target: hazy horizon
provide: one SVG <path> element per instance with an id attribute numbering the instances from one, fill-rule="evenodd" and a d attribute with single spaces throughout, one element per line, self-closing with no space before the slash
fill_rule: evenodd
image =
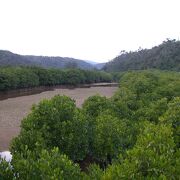
<path id="1" fill-rule="evenodd" d="M 131 51 L 138 50 L 139 47 L 148 48 L 158 45 L 168 38 L 179 40 L 180 26 L 178 22 L 180 15 L 179 6 L 180 8 L 180 2 L 177 0 L 158 0 L 160 1 L 153 0 L 149 1 L 139 0 L 134 1 L 132 0 L 93 0 L 89 1 L 79 0 L 37 0 L 5 0 L 7 1 L 0 0 L 0 19 L 1 23 L 0 34 L 0 49 L 10 51 L 17 54 L 25 55 L 56 56 L 67 57 L 98 62 L 106 62 L 114 58 L 119 54 L 121 50 Z"/>
<path id="2" fill-rule="evenodd" d="M 121 54 L 121 52 L 119 52 L 119 54 L 113 57 L 113 58 L 106 61 L 104 61 L 100 62 L 96 60 L 83 59 L 67 56 L 55 55 L 57 56 L 51 55 L 35 54 L 23 54 L 14 52 L 10 50 L 4 49 L 0 49 L 0 50 L 4 51 L 8 51 L 14 54 L 16 54 L 26 56 L 42 56 L 47 57 L 45 56 L 50 57 L 60 57 L 67 58 L 71 58 L 79 60 L 82 60 L 87 62 L 91 64 L 102 63 L 106 63 L 112 60 L 117 57 L 117 56 Z M 149 49 L 159 45 L 164 42 L 162 41 L 160 44 L 157 44 L 149 48 L 144 48 L 140 46 L 139 47 L 139 48 L 138 49 L 134 49 L 133 51 L 138 51 L 140 47 L 142 49 Z M 166 38 L 164 41 L 169 40 L 173 40 L 175 39 L 172 39 Z M 126 51 L 125 49 L 125 52 L 129 52 L 132 51 L 132 50 Z M 174 40 L 178 41 L 177 40 L 177 39 Z M 179 38 L 178 40 L 179 41 Z"/>

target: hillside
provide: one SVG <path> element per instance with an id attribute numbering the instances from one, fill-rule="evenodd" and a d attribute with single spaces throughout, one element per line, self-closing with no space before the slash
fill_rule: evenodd
<path id="1" fill-rule="evenodd" d="M 57 57 L 39 56 L 35 56 L 23 55 L 15 54 L 9 51 L 0 50 L 0 66 L 33 66 L 31 65 L 40 66 L 46 68 L 58 68 L 73 67 L 77 67 L 83 69 L 94 69 L 95 67 L 95 66 L 83 60 L 76 59 L 72 58 L 64 57 Z"/>
<path id="2" fill-rule="evenodd" d="M 137 51 L 133 52 L 124 52 L 124 51 L 118 56 L 111 61 L 105 64 L 104 68 L 103 69 L 107 71 L 118 71 L 137 70 L 152 69 L 171 70 L 180 71 L 180 41 L 172 40 L 169 40 L 165 41 L 161 44 L 150 49 L 141 49 Z"/>

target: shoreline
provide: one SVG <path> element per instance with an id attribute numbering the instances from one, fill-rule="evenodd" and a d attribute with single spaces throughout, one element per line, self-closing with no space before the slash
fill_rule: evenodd
<path id="1" fill-rule="evenodd" d="M 65 85 L 47 86 L 43 86 L 28 88 L 19 89 L 4 91 L 0 91 L 0 101 L 3 100 L 5 100 L 9 98 L 13 98 L 17 97 L 26 96 L 30 95 L 39 94 L 43 92 L 49 91 L 53 91 L 57 89 L 73 89 L 71 90 L 78 88 L 83 88 L 100 87 L 118 87 L 119 83 L 92 83 L 94 84 L 89 84 L 71 85 Z"/>

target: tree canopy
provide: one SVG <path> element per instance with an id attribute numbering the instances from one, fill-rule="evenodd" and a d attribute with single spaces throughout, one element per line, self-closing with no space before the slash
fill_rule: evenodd
<path id="1" fill-rule="evenodd" d="M 111 82 L 113 79 L 112 75 L 108 73 L 101 71 L 91 70 L 69 69 L 62 70 L 58 69 L 47 69 L 36 67 L 0 67 L 0 91 L 12 90 L 13 89 L 28 88 L 40 86 L 44 86 L 65 85 L 73 85 L 73 86 L 81 84 L 97 83 L 102 82 Z"/>
<path id="2" fill-rule="evenodd" d="M 120 87 L 113 97 L 108 98 L 97 95 L 89 98 L 85 101 L 81 109 L 77 108 L 74 101 L 68 97 L 64 96 L 56 96 L 50 100 L 44 100 L 33 107 L 31 113 L 22 121 L 20 134 L 11 142 L 11 150 L 13 157 L 11 165 L 2 160 L 0 164 L 0 178 L 7 179 L 32 179 L 66 179 L 136 179 L 179 179 L 180 175 L 179 169 L 180 165 L 179 135 L 180 111 L 180 74 L 176 72 L 150 71 L 137 71 L 124 73 L 120 79 Z"/>
<path id="3" fill-rule="evenodd" d="M 105 64 L 106 65 L 102 68 L 106 71 L 112 72 L 116 71 L 117 72 L 121 71 L 134 70 L 157 69 L 166 70 L 171 70 L 180 71 L 180 41 L 172 40 L 168 39 L 158 46 L 156 46 L 150 49 L 140 49 L 136 51 L 129 51 L 131 52 L 122 51 L 120 55 L 115 58 L 111 61 Z"/>

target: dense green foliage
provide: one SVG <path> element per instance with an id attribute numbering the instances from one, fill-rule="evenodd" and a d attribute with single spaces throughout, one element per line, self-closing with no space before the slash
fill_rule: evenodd
<path id="1" fill-rule="evenodd" d="M 180 71 L 180 41 L 171 40 L 167 40 L 158 46 L 156 46 L 151 49 L 140 49 L 137 51 L 132 52 L 128 52 L 122 51 L 120 55 L 115 58 L 111 61 L 105 64 L 106 65 L 102 68 L 105 70 L 110 72 L 117 71 L 137 70 L 152 69 L 171 70 Z"/>
<path id="2" fill-rule="evenodd" d="M 136 144 L 132 149 L 126 152 L 126 158 L 119 158 L 120 163 L 115 163 L 106 170 L 105 179 L 111 178 L 112 179 L 121 179 L 127 177 L 130 179 L 145 179 L 143 178 L 152 179 L 178 179 L 179 175 L 178 168 L 176 161 L 179 161 L 178 157 L 176 157 L 175 149 L 175 145 L 172 134 L 172 130 L 171 126 L 158 124 L 156 125 L 152 123 L 148 122 L 144 122 L 140 135 L 138 135 Z"/>
<path id="3" fill-rule="evenodd" d="M 13 144 L 12 148 L 12 152 L 18 151 L 19 152 L 23 152 L 25 148 L 27 148 L 32 151 L 40 147 L 46 149 L 51 149 L 54 147 L 58 147 L 61 151 L 69 156 L 73 160 L 80 160 L 84 158 L 86 154 L 87 150 L 87 123 L 85 120 L 85 118 L 78 108 L 75 107 L 75 102 L 68 97 L 64 96 L 60 97 L 61 96 L 56 96 L 51 100 L 43 100 L 39 105 L 32 108 L 32 113 L 28 117 L 23 120 L 21 128 L 22 128 L 21 134 L 19 136 Z"/>
<path id="4" fill-rule="evenodd" d="M 179 135 L 180 111 L 180 74 L 176 72 L 146 71 L 140 71 L 138 72 L 129 72 L 120 76 L 120 87 L 113 97 L 109 99 L 98 95 L 88 98 L 84 103 L 82 109 L 78 109 L 75 105 L 74 101 L 67 97 L 63 96 L 56 96 L 50 100 L 44 100 L 39 104 L 33 107 L 31 113 L 22 121 L 21 132 L 13 141 L 11 147 L 11 151 L 13 155 L 12 168 L 5 162 L 1 163 L 0 177 L 6 178 L 13 175 L 17 179 L 27 179 L 30 177 L 34 177 L 38 179 L 44 179 L 45 176 L 51 179 L 126 179 L 178 179 L 180 175 L 179 169 L 180 165 Z M 77 163 L 85 161 L 87 157 L 91 158 L 95 164 L 88 165 L 86 173 L 81 171 Z"/>
<path id="5" fill-rule="evenodd" d="M 5 90 L 34 87 L 41 86 L 65 85 L 75 85 L 88 83 L 107 82 L 111 82 L 112 80 L 112 76 L 108 73 L 101 71 L 94 71 L 75 69 L 68 69 L 64 70 L 54 69 L 45 69 L 37 67 L 3 67 L 5 68 L 0 68 L 0 91 Z"/>
<path id="6" fill-rule="evenodd" d="M 2 169 L 6 169 L 5 171 L 1 171 L 0 174 L 0 179 L 5 179 L 10 180 L 15 179 L 40 180 L 38 179 L 46 180 L 53 179 L 51 180 L 62 178 L 67 180 L 71 179 L 75 179 L 77 180 L 81 178 L 80 169 L 78 165 L 79 164 L 74 164 L 66 155 L 62 155 L 59 151 L 58 148 L 55 148 L 50 151 L 44 150 L 39 151 L 38 156 L 38 158 L 34 152 L 27 150 L 26 153 L 26 158 L 25 158 L 20 154 L 16 154 L 14 158 L 12 163 L 13 165 L 13 169 L 15 169 L 14 173 L 12 173 L 11 168 L 8 168 L 9 165 L 4 160 L 1 166 L 1 163 L 0 166 Z"/>
<path id="7" fill-rule="evenodd" d="M 0 66 L 37 66 L 45 68 L 64 68 L 68 67 L 69 68 L 76 67 L 82 69 L 93 69 L 95 68 L 100 69 L 98 63 L 97 66 L 95 64 L 93 65 L 87 61 L 83 60 L 75 59 L 74 58 L 62 57 L 56 56 L 58 57 L 39 56 L 35 56 L 23 55 L 15 54 L 9 51 L 0 50 Z"/>

